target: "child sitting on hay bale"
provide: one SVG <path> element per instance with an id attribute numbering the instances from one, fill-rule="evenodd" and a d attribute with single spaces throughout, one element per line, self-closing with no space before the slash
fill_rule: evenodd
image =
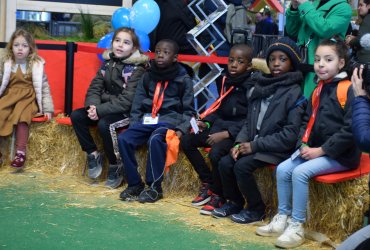
<path id="1" fill-rule="evenodd" d="M 245 124 L 237 136 L 234 147 L 230 150 L 230 154 L 222 158 L 219 163 L 219 169 L 225 197 L 228 201 L 220 208 L 214 210 L 211 215 L 218 218 L 230 216 L 233 222 L 247 224 L 261 221 L 265 216 L 265 207 L 253 173 L 256 169 L 279 163 L 288 157 L 294 150 L 306 102 L 300 87 L 304 76 L 296 69 L 301 60 L 299 49 L 293 41 L 284 37 L 271 44 L 266 53 L 266 58 L 271 74 L 255 73 L 251 78 L 255 85 L 248 93 L 248 111 Z M 248 207 L 243 209 L 246 198 Z"/>
<path id="2" fill-rule="evenodd" d="M 201 114 L 197 124 L 200 130 L 198 134 L 190 134 L 186 135 L 181 138 L 181 148 L 194 168 L 202 182 L 199 195 L 192 201 L 192 205 L 197 206 L 206 204 L 200 211 L 201 214 L 210 215 L 213 210 L 223 205 L 224 201 L 221 182 L 218 171 L 218 163 L 221 158 L 229 153 L 237 135 L 244 123 L 247 113 L 247 99 L 246 95 L 247 91 L 254 84 L 250 81 L 253 49 L 245 44 L 237 44 L 232 47 L 230 51 L 228 63 L 228 71 L 224 77 L 222 82 L 222 86 L 218 86 L 220 93 L 219 97 L 206 111 Z M 199 152 L 198 147 L 212 147 L 208 155 L 212 166 L 212 170 L 209 169 L 201 153 Z"/>
<path id="3" fill-rule="evenodd" d="M 12 168 L 21 169 L 25 166 L 26 156 L 26 151 L 29 134 L 29 126 L 33 117 L 44 115 L 49 121 L 54 113 L 54 108 L 47 78 L 44 69 L 44 60 L 38 56 L 36 46 L 34 39 L 30 33 L 22 29 L 18 29 L 12 35 L 9 42 L 6 47 L 4 57 L 1 58 L 0 67 L 0 78 L 1 82 L 0 93 L 0 136 L 7 136 L 11 134 L 15 125 L 16 127 L 16 152 L 15 157 L 11 164 Z M 2 156 L 0 152 L 0 161 Z"/>
<path id="4" fill-rule="evenodd" d="M 276 247 L 291 248 L 299 246 L 304 242 L 304 231 L 303 224 L 306 220 L 309 180 L 314 176 L 342 171 L 357 168 L 359 164 L 361 152 L 355 144 L 351 129 L 352 123 L 352 111 L 351 104 L 354 97 L 350 82 L 345 71 L 348 60 L 347 48 L 344 42 L 338 38 L 324 39 L 316 49 L 315 56 L 314 69 L 319 81 L 310 99 L 304 116 L 296 151 L 291 157 L 279 165 L 276 172 L 278 199 L 278 212 L 269 224 L 258 228 L 256 234 L 264 236 L 279 236 L 275 243 Z M 346 101 L 341 103 L 338 91 L 344 86 L 343 90 Z"/>
<path id="5" fill-rule="evenodd" d="M 177 62 L 178 46 L 173 40 L 165 39 L 158 42 L 155 48 L 155 57 L 154 62 L 149 70 L 143 76 L 137 88 L 131 112 L 130 127 L 118 137 L 119 150 L 123 161 L 128 186 L 120 195 L 121 200 L 134 200 L 138 199 L 140 203 L 151 202 L 155 202 L 163 197 L 163 193 L 161 185 L 165 168 L 166 152 L 167 148 L 166 137 L 167 130 L 175 130 L 178 138 L 189 131 L 190 125 L 190 119 L 195 115 L 194 102 L 193 83 L 185 67 Z M 144 190 L 144 184 L 138 172 L 138 165 L 135 156 L 135 150 L 139 145 L 148 144 L 148 153 L 146 171 L 146 183 L 149 187 Z M 186 67 L 191 71 L 191 67 Z"/>
<path id="6" fill-rule="evenodd" d="M 82 149 L 87 153 L 88 176 L 93 179 L 97 178 L 101 175 L 102 171 L 103 158 L 101 153 L 97 151 L 97 147 L 93 139 L 89 130 L 90 126 L 97 125 L 99 133 L 103 140 L 104 150 L 109 160 L 108 177 L 105 185 L 111 188 L 116 188 L 121 185 L 123 178 L 123 170 L 122 163 L 117 160 L 118 150 L 116 155 L 110 131 L 110 125 L 118 123 L 122 127 L 128 126 L 128 118 L 138 81 L 145 71 L 145 66 L 148 62 L 148 57 L 139 52 L 140 45 L 138 38 L 133 30 L 129 28 L 120 28 L 115 31 L 112 40 L 112 51 L 104 54 L 104 62 L 87 90 L 84 108 L 74 110 L 70 115 L 73 127 Z"/>

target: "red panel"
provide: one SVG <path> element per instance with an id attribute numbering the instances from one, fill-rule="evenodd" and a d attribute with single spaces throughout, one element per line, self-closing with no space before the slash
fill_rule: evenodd
<path id="1" fill-rule="evenodd" d="M 65 51 L 45 50 L 38 50 L 38 54 L 45 60 L 45 71 L 47 75 L 49 82 L 55 110 L 64 110 L 65 83 L 65 76 L 66 60 Z M 60 44 L 65 45 L 65 42 L 51 41 L 41 40 L 37 40 L 36 43 L 43 44 Z"/>
<path id="2" fill-rule="evenodd" d="M 85 96 L 88 88 L 90 84 L 101 64 L 101 62 L 95 53 L 77 52 L 75 54 L 74 77 L 73 100 L 73 110 L 84 106 Z M 76 44 L 88 45 L 96 48 L 96 43 L 78 43 Z"/>
<path id="3" fill-rule="evenodd" d="M 318 176 L 317 175 L 314 179 L 319 182 L 330 183 L 335 183 L 344 181 L 360 177 L 366 174 L 370 173 L 370 158 L 368 154 L 362 154 L 360 166 L 356 169 L 354 170 L 336 173 Z"/>

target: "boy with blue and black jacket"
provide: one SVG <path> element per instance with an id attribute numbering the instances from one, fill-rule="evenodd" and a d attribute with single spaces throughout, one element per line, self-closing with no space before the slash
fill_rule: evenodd
<path id="1" fill-rule="evenodd" d="M 127 131 L 119 135 L 118 140 L 119 149 L 123 162 L 128 186 L 120 195 L 121 200 L 137 200 L 142 203 L 149 202 L 155 202 L 163 197 L 163 193 L 161 185 L 163 178 L 167 150 L 166 137 L 167 130 L 171 129 L 176 131 L 176 135 L 180 138 L 184 134 L 188 132 L 190 127 L 190 119 L 195 115 L 194 104 L 193 82 L 184 65 L 177 62 L 178 45 L 173 40 L 165 39 L 157 43 L 155 50 L 155 57 L 154 62 L 149 70 L 143 76 L 138 85 L 131 111 L 130 118 L 130 126 Z M 135 156 L 135 151 L 136 147 L 148 143 L 148 151 L 146 171 L 146 183 L 148 188 L 144 189 L 145 186 L 137 169 L 138 165 Z"/>

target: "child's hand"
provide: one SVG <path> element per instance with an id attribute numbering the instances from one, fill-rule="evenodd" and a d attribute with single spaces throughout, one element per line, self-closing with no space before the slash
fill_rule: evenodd
<path id="1" fill-rule="evenodd" d="M 96 111 L 96 106 L 94 105 L 90 105 L 89 109 L 87 110 L 88 114 L 88 117 L 92 120 L 98 120 L 99 118 Z"/>
<path id="2" fill-rule="evenodd" d="M 200 132 L 201 132 L 208 127 L 206 123 L 202 121 L 198 121 L 196 122 L 199 128 Z"/>
<path id="3" fill-rule="evenodd" d="M 321 147 L 316 148 L 312 148 L 308 146 L 307 146 L 300 148 L 300 152 L 301 158 L 302 158 L 306 160 L 311 160 L 319 157 L 325 155 L 325 153 L 322 149 Z"/>
<path id="4" fill-rule="evenodd" d="M 219 132 L 212 134 L 209 135 L 207 141 L 206 139 L 206 143 L 207 143 L 212 146 L 213 145 L 229 137 L 229 135 L 227 131 L 222 131 L 224 132 Z"/>
<path id="5" fill-rule="evenodd" d="M 52 118 L 53 114 L 51 113 L 45 113 L 44 115 L 47 119 L 49 122 Z"/>
<path id="6" fill-rule="evenodd" d="M 241 143 L 239 149 L 240 154 L 245 155 L 251 154 L 252 153 L 251 144 L 250 142 L 244 142 L 246 143 Z"/>
<path id="7" fill-rule="evenodd" d="M 235 146 L 231 148 L 230 153 L 231 155 L 234 160 L 234 161 L 238 161 L 237 160 L 239 153 L 239 149 L 240 145 L 239 144 L 235 145 Z"/>

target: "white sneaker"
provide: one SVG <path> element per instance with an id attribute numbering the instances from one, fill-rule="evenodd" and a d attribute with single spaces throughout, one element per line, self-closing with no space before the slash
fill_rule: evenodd
<path id="1" fill-rule="evenodd" d="M 304 231 L 303 224 L 299 222 L 291 221 L 288 223 L 288 227 L 285 230 L 283 234 L 276 240 L 275 245 L 281 248 L 292 248 L 300 246 L 304 241 Z"/>
<path id="2" fill-rule="evenodd" d="M 284 231 L 287 225 L 288 215 L 276 214 L 268 225 L 262 226 L 257 228 L 256 230 L 256 234 L 262 236 L 280 236 Z"/>

